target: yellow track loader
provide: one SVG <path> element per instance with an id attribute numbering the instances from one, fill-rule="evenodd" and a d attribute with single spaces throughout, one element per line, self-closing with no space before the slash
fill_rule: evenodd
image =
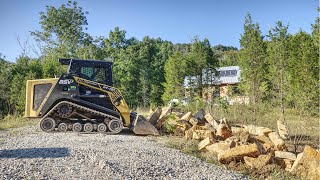
<path id="1" fill-rule="evenodd" d="M 48 132 L 53 131 L 59 131 L 63 132 L 67 131 L 84 132 L 96 132 L 112 134 L 117 134 L 125 127 L 131 129 L 135 134 L 146 135 L 159 135 L 157 129 L 149 122 L 135 112 L 130 112 L 127 104 L 119 89 L 113 87 L 112 80 L 112 62 L 92 60 L 58 59 L 62 65 L 68 65 L 68 69 L 66 74 L 62 74 L 60 78 L 56 78 L 32 80 L 28 80 L 26 86 L 26 96 L 25 117 L 36 118 L 41 118 L 40 124 L 40 128 L 44 131 Z"/>

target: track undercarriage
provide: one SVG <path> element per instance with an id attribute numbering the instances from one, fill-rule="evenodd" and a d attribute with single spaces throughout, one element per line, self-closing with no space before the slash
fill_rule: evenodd
<path id="1" fill-rule="evenodd" d="M 123 127 L 123 123 L 121 119 L 102 112 L 98 111 L 67 101 L 62 101 L 56 105 L 41 119 L 40 124 L 40 128 L 44 131 L 48 132 L 53 131 L 57 131 L 64 132 L 68 131 L 81 132 L 86 132 L 90 133 L 95 132 L 101 133 L 116 134 L 120 132 Z"/>

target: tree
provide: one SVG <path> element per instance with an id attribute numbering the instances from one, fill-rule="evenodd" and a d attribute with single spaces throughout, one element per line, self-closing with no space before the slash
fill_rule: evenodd
<path id="1" fill-rule="evenodd" d="M 301 31 L 289 38 L 289 47 L 290 51 L 289 58 L 290 62 L 289 66 L 290 86 L 290 94 L 289 92 L 290 103 L 295 107 L 299 108 L 303 112 L 312 112 L 317 113 L 319 106 L 318 100 L 319 94 L 319 85 L 318 87 L 319 79 L 318 50 L 316 45 L 314 43 L 311 35 L 310 35 L 305 32 Z"/>
<path id="2" fill-rule="evenodd" d="M 288 72 L 287 74 L 288 66 L 288 38 L 289 36 L 287 32 L 288 26 L 283 25 L 281 21 L 276 22 L 276 26 L 269 31 L 269 35 L 270 41 L 267 46 L 268 62 L 268 78 L 270 86 L 269 91 L 270 96 L 274 105 L 280 105 L 280 109 L 281 119 L 284 120 L 284 109 L 286 94 L 288 91 Z"/>
<path id="3" fill-rule="evenodd" d="M 249 13 L 245 18 L 244 28 L 244 32 L 241 36 L 240 42 L 241 48 L 239 54 L 240 59 L 239 60 L 239 65 L 242 71 L 241 75 L 242 81 L 240 87 L 244 92 L 250 96 L 250 99 L 253 104 L 255 117 L 256 119 L 256 114 L 257 108 L 256 104 L 262 100 L 266 92 L 266 65 L 265 59 L 266 53 L 266 48 L 261 35 L 261 30 L 260 32 L 259 24 L 253 24 L 252 19 Z"/>
<path id="4" fill-rule="evenodd" d="M 20 113 L 24 112 L 25 105 L 25 101 L 26 81 L 29 80 L 34 79 L 38 79 L 42 78 L 43 74 L 42 73 L 42 65 L 40 61 L 35 59 L 32 59 L 28 57 L 24 56 L 20 56 L 17 60 L 17 63 L 12 66 L 12 80 L 10 86 L 10 103 L 13 109 L 12 108 L 13 113 Z"/>
<path id="5" fill-rule="evenodd" d="M 202 92 L 204 84 L 204 80 L 209 81 L 207 80 L 212 78 L 208 74 L 211 72 L 215 73 L 216 72 L 216 68 L 218 65 L 218 61 L 214 56 L 210 43 L 208 39 L 203 39 L 205 40 L 201 41 L 196 37 L 192 45 L 191 51 L 188 55 L 186 63 L 187 68 L 186 69 L 186 74 L 188 75 L 197 76 L 198 83 L 198 93 L 202 98 Z M 204 74 L 208 76 L 203 76 L 203 74 Z"/>
<path id="6" fill-rule="evenodd" d="M 45 12 L 40 12 L 40 17 L 41 31 L 32 31 L 31 33 L 39 43 L 40 42 L 44 43 L 45 52 L 49 51 L 52 49 L 60 49 L 57 51 L 61 52 L 61 55 L 67 55 L 72 56 L 75 52 L 78 47 L 84 40 L 88 34 L 83 32 L 83 29 L 88 25 L 87 20 L 85 14 L 88 14 L 88 12 L 83 12 L 82 8 L 77 6 L 77 2 L 68 1 L 67 4 L 62 4 L 58 9 L 53 6 L 47 6 Z"/>
<path id="7" fill-rule="evenodd" d="M 12 64 L 5 60 L 5 57 L 1 55 L 1 52 L 0 54 L 0 118 L 2 118 L 9 113 L 11 108 L 10 99 L 10 88 L 9 84 L 11 84 L 12 78 L 11 66 Z"/>
<path id="8" fill-rule="evenodd" d="M 176 51 L 173 55 L 169 57 L 169 58 L 165 64 L 165 69 L 164 67 L 165 73 L 165 78 L 164 89 L 164 93 L 162 96 L 163 101 L 166 102 L 170 101 L 173 98 L 182 98 L 184 94 L 184 87 L 183 87 L 185 72 L 186 65 L 185 63 L 186 59 L 185 58 L 180 52 Z"/>

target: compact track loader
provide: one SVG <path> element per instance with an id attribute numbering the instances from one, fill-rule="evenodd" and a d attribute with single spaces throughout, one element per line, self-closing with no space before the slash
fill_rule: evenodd
<path id="1" fill-rule="evenodd" d="M 124 126 L 130 129 L 136 134 L 147 135 L 157 135 L 159 134 L 156 128 L 142 116 L 138 115 L 134 112 L 130 112 L 127 104 L 120 91 L 116 88 L 112 86 L 112 62 L 92 60 L 62 59 L 58 61 L 63 65 L 69 65 L 66 74 L 62 74 L 60 78 L 56 78 L 32 80 L 28 80 L 26 86 L 26 98 L 25 117 L 36 118 L 42 118 L 40 122 L 40 128 L 44 131 L 48 132 L 53 131 L 59 131 L 63 132 L 71 130 L 77 132 L 96 132 L 113 134 L 120 133 Z"/>

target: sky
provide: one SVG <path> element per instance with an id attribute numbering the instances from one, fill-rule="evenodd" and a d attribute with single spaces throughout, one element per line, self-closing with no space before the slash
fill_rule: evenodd
<path id="1" fill-rule="evenodd" d="M 249 12 L 254 22 L 258 22 L 263 34 L 267 34 L 270 28 L 274 26 L 276 21 L 280 20 L 289 25 L 289 33 L 297 33 L 300 29 L 309 33 L 311 32 L 311 26 L 318 15 L 317 10 L 318 5 L 318 0 L 212 0 L 123 0 L 78 0 L 78 5 L 82 7 L 84 11 L 90 12 L 87 16 L 88 24 L 86 32 L 94 36 L 108 36 L 109 31 L 118 26 L 127 32 L 126 38 L 135 37 L 140 40 L 145 36 L 153 37 L 171 41 L 174 43 L 189 43 L 193 37 L 197 36 L 201 39 L 208 38 L 212 46 L 213 45 L 223 44 L 221 45 L 240 47 L 239 39 L 243 31 L 244 16 Z M 22 43 L 27 41 L 32 45 L 33 41 L 29 31 L 40 30 L 39 22 L 40 12 L 45 10 L 46 5 L 58 7 L 62 4 L 67 2 L 67 0 L 0 0 L 0 53 L 6 56 L 7 60 L 14 62 L 16 58 L 20 55 L 22 50 L 18 43 L 18 37 Z M 36 56 L 30 49 L 29 56 Z"/>

